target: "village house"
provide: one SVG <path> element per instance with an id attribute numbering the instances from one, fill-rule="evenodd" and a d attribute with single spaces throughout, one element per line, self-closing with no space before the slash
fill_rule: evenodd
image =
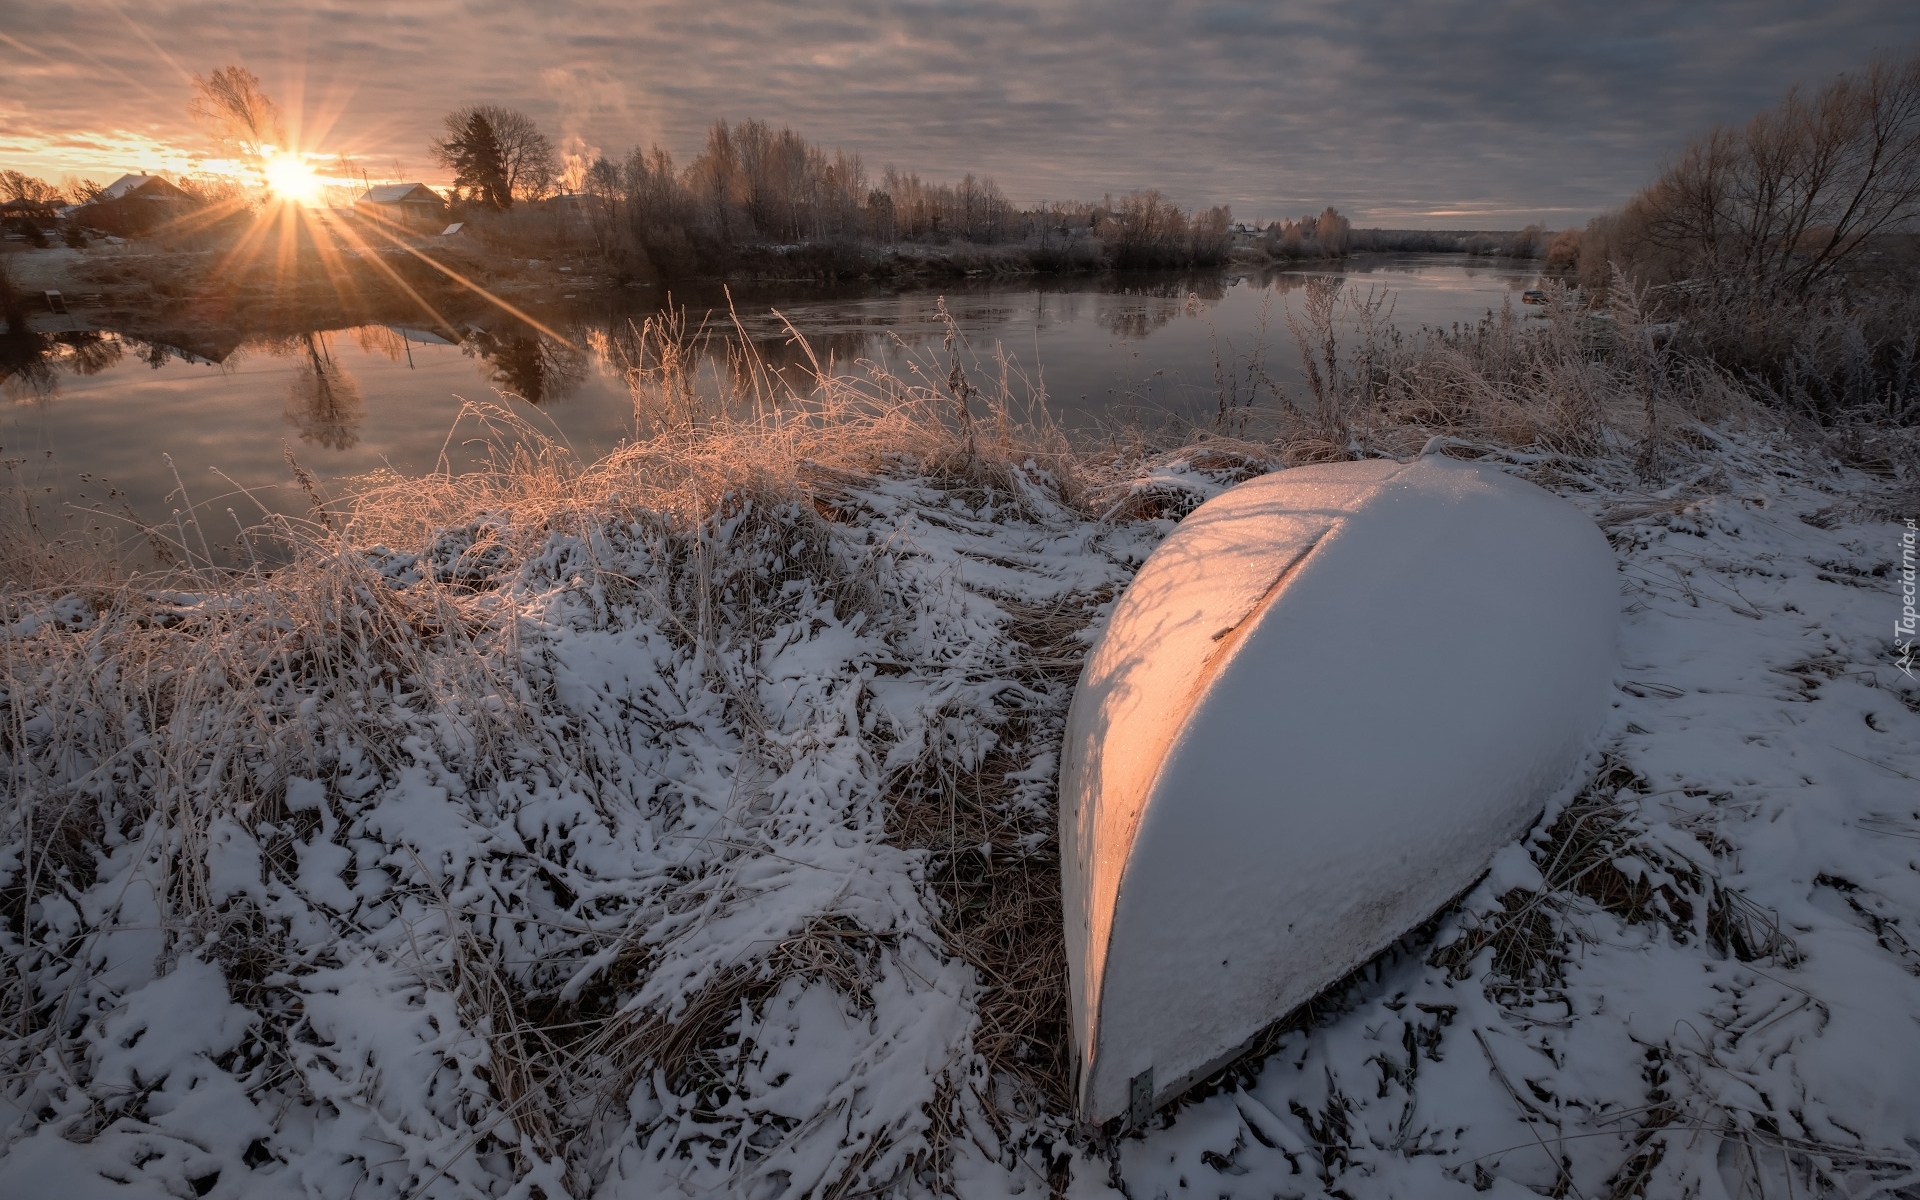
<path id="1" fill-rule="evenodd" d="M 445 203 L 438 193 L 420 182 L 372 186 L 354 201 L 354 209 L 357 214 L 372 217 L 386 222 L 405 225 L 434 226 L 444 222 Z"/>
<path id="2" fill-rule="evenodd" d="M 72 213 L 70 218 L 86 226 L 117 234 L 141 233 L 178 218 L 196 206 L 195 198 L 162 176 L 128 173 L 101 190 L 93 200 Z"/>

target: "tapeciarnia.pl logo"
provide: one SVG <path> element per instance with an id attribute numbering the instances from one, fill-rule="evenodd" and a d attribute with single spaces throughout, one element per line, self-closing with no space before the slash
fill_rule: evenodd
<path id="1" fill-rule="evenodd" d="M 1916 612 L 1916 547 L 1917 519 L 1909 518 L 1905 522 L 1902 538 L 1901 563 L 1898 581 L 1902 606 L 1895 623 L 1894 645 L 1897 653 L 1896 666 L 1911 679 L 1915 678 L 1915 667 L 1920 665 L 1916 649 L 1916 627 L 1920 617 Z"/>

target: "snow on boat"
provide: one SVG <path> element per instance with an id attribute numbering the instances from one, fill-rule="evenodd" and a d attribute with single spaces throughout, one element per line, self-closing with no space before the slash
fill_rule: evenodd
<path id="1" fill-rule="evenodd" d="M 1235 1056 L 1263 1029 L 1350 972 L 1459 895 L 1571 780 L 1608 709 L 1619 597 L 1612 551 L 1593 523 L 1565 501 L 1496 469 L 1430 455 L 1409 464 L 1378 460 L 1294 468 L 1246 482 L 1201 505 L 1151 556 L 1120 600 L 1086 663 L 1069 717 L 1060 788 L 1064 906 L 1078 1103 L 1083 1120 L 1139 1119 Z"/>

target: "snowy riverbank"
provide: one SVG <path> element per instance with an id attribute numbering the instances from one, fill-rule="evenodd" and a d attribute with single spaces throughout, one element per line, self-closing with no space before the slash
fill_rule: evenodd
<path id="1" fill-rule="evenodd" d="M 1605 766 L 1586 794 L 1496 861 L 1495 871 L 1436 932 L 1366 973 L 1312 1026 L 1286 1033 L 1243 1089 L 1208 1096 L 1117 1154 L 1130 1196 L 1439 1195 L 1749 1196 L 1906 1194 L 1920 1175 L 1920 764 L 1920 686 L 1896 667 L 1892 646 L 1901 528 L 1854 505 L 1867 480 L 1818 467 L 1764 439 L 1740 438 L 1696 455 L 1684 484 L 1648 499 L 1621 473 L 1596 470 L 1565 491 L 1607 529 L 1619 553 L 1623 608 L 1621 677 Z"/>
<path id="2" fill-rule="evenodd" d="M 794 1196 L 950 1190 L 959 1195 L 1294 1195 L 1702 1195 L 1873 1194 L 1920 1181 L 1920 874 L 1920 691 L 1891 658 L 1900 529 L 1884 482 L 1791 447 L 1782 433 L 1730 423 L 1672 439 L 1651 495 L 1622 443 L 1580 458 L 1463 445 L 1570 497 L 1607 530 L 1620 557 L 1623 661 L 1606 762 L 1585 794 L 1504 855 L 1464 905 L 1274 1037 L 1271 1049 L 1129 1138 L 1077 1141 L 1064 1109 L 1053 793 L 1057 740 L 1086 635 L 1180 511 L 1262 465 L 1219 447 L 1118 464 L 1097 494 L 1040 458 L 960 452 L 857 469 L 794 455 L 803 486 L 706 491 L 688 451 L 667 445 L 594 504 L 519 520 L 511 487 L 482 502 L 397 489 L 431 537 L 358 525 L 254 584 L 157 593 L 79 588 L 14 601 L 5 649 L 10 822 L 0 861 L 7 963 L 0 1193 L 87 1196 Z M 662 495 L 716 497 L 682 511 L 638 491 L 677 470 Z"/>

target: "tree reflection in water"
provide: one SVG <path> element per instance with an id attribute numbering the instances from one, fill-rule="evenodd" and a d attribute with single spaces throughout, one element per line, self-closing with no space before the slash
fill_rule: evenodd
<path id="1" fill-rule="evenodd" d="M 1181 315 L 1195 315 L 1214 306 L 1225 296 L 1225 276 L 1210 274 L 1134 283 L 1110 295 L 1097 297 L 1096 319 L 1103 328 L 1120 340 L 1143 340 Z"/>
<path id="2" fill-rule="evenodd" d="M 364 399 L 359 383 L 333 358 L 323 335 L 301 334 L 304 356 L 289 383 L 284 417 L 288 424 L 295 426 L 302 441 L 335 450 L 347 450 L 359 442 L 359 428 L 364 416 Z"/>
<path id="3" fill-rule="evenodd" d="M 475 329 L 462 344 L 463 353 L 479 357 L 491 367 L 490 381 L 503 392 L 515 395 L 536 406 L 558 398 L 577 388 L 587 375 L 589 364 L 586 353 L 577 347 L 552 340 L 529 330 L 491 331 Z"/>
<path id="4" fill-rule="evenodd" d="M 61 374 L 93 375 L 112 367 L 122 359 L 127 347 L 118 337 L 94 331 L 47 334 L 30 331 L 19 321 L 0 334 L 0 393 L 17 402 L 44 401 L 56 394 Z"/>

